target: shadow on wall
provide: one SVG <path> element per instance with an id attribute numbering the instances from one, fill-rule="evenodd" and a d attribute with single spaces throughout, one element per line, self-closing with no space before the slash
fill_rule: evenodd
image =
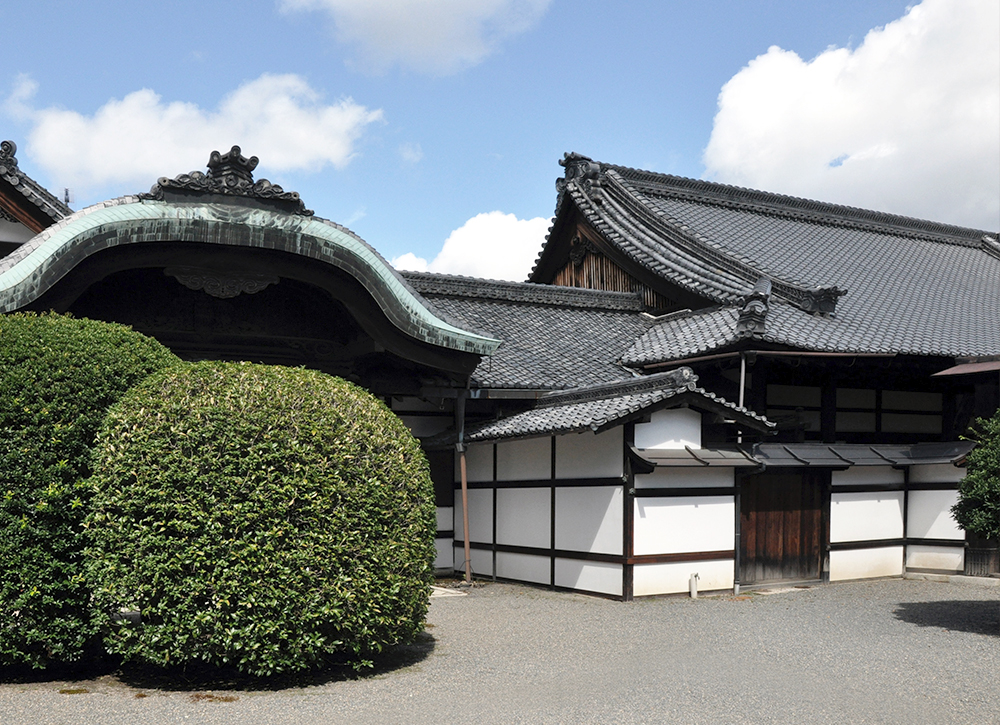
<path id="1" fill-rule="evenodd" d="M 922 627 L 939 627 L 944 629 L 1000 637 L 1000 601 L 960 601 L 951 600 L 947 601 L 900 603 L 894 613 L 899 620 Z"/>

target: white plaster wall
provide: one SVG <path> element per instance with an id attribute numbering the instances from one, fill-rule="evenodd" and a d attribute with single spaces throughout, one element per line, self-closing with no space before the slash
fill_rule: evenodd
<path id="1" fill-rule="evenodd" d="M 685 496 L 675 497 L 635 498 L 634 503 L 634 553 L 638 555 L 708 551 L 732 550 L 734 546 L 735 526 L 735 507 L 733 496 Z"/>
<path id="2" fill-rule="evenodd" d="M 0 241 L 9 242 L 18 242 L 22 243 L 27 241 L 35 235 L 28 227 L 18 222 L 11 222 L 4 219 L 0 219 Z"/>
<path id="3" fill-rule="evenodd" d="M 569 487 L 556 489 L 556 548 L 565 550 L 617 554 L 622 554 L 623 534 L 623 489 L 619 487 L 602 487 Z"/>
<path id="4" fill-rule="evenodd" d="M 550 559 L 546 557 L 505 552 L 497 552 L 496 559 L 497 577 L 542 584 L 549 584 L 551 579 L 550 564 Z"/>
<path id="5" fill-rule="evenodd" d="M 909 491 L 907 522 L 907 538 L 929 538 L 965 540 L 965 532 L 959 528 L 951 514 L 950 509 L 958 500 L 958 490 L 948 490 L 944 491 Z"/>
<path id="6" fill-rule="evenodd" d="M 497 510 L 496 520 L 497 532 L 497 543 L 509 545 L 549 548 L 551 541 L 551 491 L 547 488 L 509 488 L 497 490 L 496 500 Z"/>
<path id="7" fill-rule="evenodd" d="M 961 481 L 965 477 L 966 469 L 955 466 L 951 464 L 931 464 L 929 465 L 915 465 L 910 467 L 910 481 L 914 483 L 953 483 Z"/>
<path id="8" fill-rule="evenodd" d="M 623 428 L 620 426 L 599 434 L 588 432 L 565 435 L 556 437 L 556 477 L 561 479 L 619 477 L 623 474 Z"/>
<path id="9" fill-rule="evenodd" d="M 951 571 L 964 571 L 964 548 L 954 547 L 939 547 L 919 545 L 908 545 L 906 555 L 906 569 L 931 569 Z"/>
<path id="10" fill-rule="evenodd" d="M 831 493 L 830 541 L 835 542 L 903 538 L 903 507 L 904 495 L 902 491 L 847 493 Z"/>
<path id="11" fill-rule="evenodd" d="M 902 484 L 904 480 L 904 471 L 887 466 L 854 466 L 846 470 L 832 472 L 832 486 L 843 485 L 869 485 Z"/>
<path id="12" fill-rule="evenodd" d="M 467 446 L 466 453 L 467 481 L 472 482 L 493 481 L 493 444 L 475 443 Z M 454 478 L 455 482 L 461 482 L 460 465 L 460 456 L 456 453 L 454 457 L 455 461 Z"/>
<path id="13" fill-rule="evenodd" d="M 555 585 L 586 591 L 621 596 L 622 592 L 622 565 L 616 564 L 557 558 L 555 565 Z"/>
<path id="14" fill-rule="evenodd" d="M 545 437 L 514 441 L 505 441 L 497 443 L 497 480 L 504 481 L 551 479 L 551 438 Z"/>
<path id="15" fill-rule="evenodd" d="M 732 588 L 734 583 L 734 563 L 732 559 L 706 561 L 635 565 L 633 572 L 633 596 L 644 596 L 662 594 L 685 593 L 689 591 L 689 579 L 691 574 L 699 573 L 699 592 L 713 591 Z"/>
<path id="16" fill-rule="evenodd" d="M 649 474 L 636 474 L 635 479 L 636 488 L 684 488 L 707 487 L 727 487 L 734 486 L 734 469 L 726 467 L 714 467 L 699 466 L 697 467 L 659 467 Z"/>
<path id="17" fill-rule="evenodd" d="M 688 446 L 694 449 L 701 447 L 701 413 L 687 408 L 678 408 L 654 412 L 649 423 L 635 424 L 635 447 L 641 449 L 680 449 Z"/>
<path id="18" fill-rule="evenodd" d="M 493 572 L 492 570 L 493 566 L 492 551 L 480 549 L 472 549 L 470 553 L 473 574 L 484 576 L 492 576 Z M 464 575 L 465 571 L 464 562 L 464 547 L 460 546 L 455 546 L 454 551 L 454 570 Z"/>
<path id="19" fill-rule="evenodd" d="M 436 557 L 434 565 L 435 569 L 453 569 L 454 565 L 453 545 L 454 539 L 450 538 L 435 539 Z"/>
<path id="20" fill-rule="evenodd" d="M 436 530 L 442 531 L 453 530 L 454 521 L 454 507 L 436 507 Z M 456 497 L 460 502 L 461 493 L 459 492 Z"/>
<path id="21" fill-rule="evenodd" d="M 492 489 L 468 489 L 470 542 L 493 543 Z M 464 536 L 462 501 L 462 495 L 460 491 L 456 491 L 455 498 L 453 529 L 456 539 L 463 540 Z"/>
<path id="22" fill-rule="evenodd" d="M 864 549 L 834 551 L 830 552 L 830 580 L 834 581 L 892 576 L 900 576 L 903 572 L 903 547 L 899 546 Z"/>

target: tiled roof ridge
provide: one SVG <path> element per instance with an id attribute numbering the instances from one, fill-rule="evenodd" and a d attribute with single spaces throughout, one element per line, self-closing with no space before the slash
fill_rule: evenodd
<path id="1" fill-rule="evenodd" d="M 664 193 L 702 203 L 819 223 L 888 233 L 970 247 L 983 247 L 983 236 L 996 239 L 997 233 L 901 215 L 820 201 L 715 182 L 653 172 L 625 166 L 601 163 L 602 169 L 615 171 L 632 182 L 647 186 L 651 192 Z"/>
<path id="2" fill-rule="evenodd" d="M 669 371 L 635 378 L 628 380 L 576 388 L 546 394 L 539 399 L 536 408 L 545 408 L 618 397 L 656 390 L 694 391 L 698 389 L 697 384 L 698 378 L 691 368 L 686 366 Z"/>
<path id="3" fill-rule="evenodd" d="M 5 140 L 0 143 L 0 177 L 18 189 L 18 191 L 38 209 L 55 222 L 72 213 L 71 209 L 61 200 L 31 178 L 20 169 L 16 157 L 17 146 L 13 141 Z"/>
<path id="4" fill-rule="evenodd" d="M 422 294 L 497 300 L 519 303 L 541 304 L 553 306 L 641 312 L 645 308 L 639 293 L 605 291 L 552 285 L 494 280 L 464 276 L 422 272 L 404 271 L 399 274 Z"/>

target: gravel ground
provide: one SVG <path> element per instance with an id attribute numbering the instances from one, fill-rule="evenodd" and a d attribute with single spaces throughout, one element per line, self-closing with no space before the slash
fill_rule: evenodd
<path id="1" fill-rule="evenodd" d="M 0 723 L 50 724 L 215 723 L 756 723 L 976 723 L 1000 723 L 1000 588 L 908 580 L 890 580 L 832 585 L 734 597 L 642 600 L 626 603 L 502 584 L 479 586 L 468 595 L 432 599 L 426 641 L 403 654 L 410 663 L 358 680 L 327 673 L 306 686 L 274 683 L 271 690 L 212 689 L 180 690 L 151 678 L 112 676 L 73 682 L 19 682 L 0 684 Z"/>

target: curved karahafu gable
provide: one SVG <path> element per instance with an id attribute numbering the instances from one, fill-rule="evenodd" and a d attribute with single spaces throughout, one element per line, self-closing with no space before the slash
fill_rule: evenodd
<path id="1" fill-rule="evenodd" d="M 342 227 L 318 218 L 221 203 L 168 202 L 125 196 L 78 212 L 33 238 L 0 263 L 0 312 L 19 310 L 37 299 L 79 263 L 99 251 L 115 247 L 179 241 L 215 245 L 276 250 L 320 261 L 347 272 L 361 283 L 395 327 L 417 340 L 441 347 L 488 356 L 500 343 L 495 340 L 459 329 L 434 315 L 381 257 L 370 246 Z"/>

